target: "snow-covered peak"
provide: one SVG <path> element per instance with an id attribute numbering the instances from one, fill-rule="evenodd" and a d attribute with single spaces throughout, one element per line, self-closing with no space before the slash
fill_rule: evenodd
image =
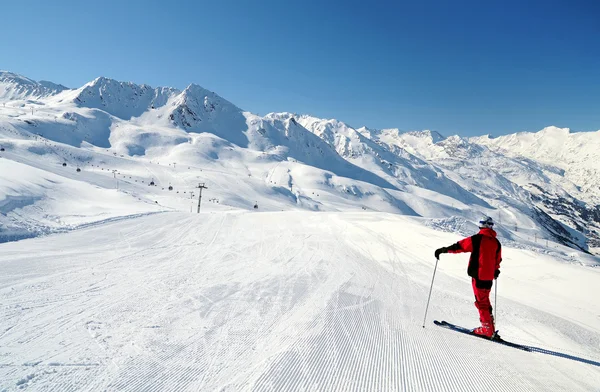
<path id="1" fill-rule="evenodd" d="M 445 139 L 442 135 L 434 131 L 428 131 L 430 130 L 404 132 L 396 128 L 389 129 L 384 129 L 376 133 L 376 140 L 389 146 L 394 146 L 407 151 L 411 154 L 424 158 L 428 158 L 438 153 L 441 149 L 435 145 Z"/>
<path id="2" fill-rule="evenodd" d="M 570 129 L 551 126 L 535 133 L 525 132 L 513 134 L 492 138 L 486 136 L 470 138 L 472 142 L 487 146 L 509 156 L 516 157 L 525 157 L 538 160 L 545 163 L 556 165 L 566 170 L 583 166 L 600 170 L 600 131 L 594 132 L 571 132 Z"/>
<path id="3" fill-rule="evenodd" d="M 548 126 L 537 132 L 520 132 L 497 137 L 486 135 L 470 138 L 471 141 L 482 144 L 506 147 L 508 152 L 512 151 L 516 154 L 529 150 L 536 150 L 541 144 L 545 148 L 554 150 L 563 148 L 562 142 L 578 137 L 579 133 L 572 133 L 569 128 L 562 128 L 554 126 Z"/>
<path id="4" fill-rule="evenodd" d="M 347 159 L 364 159 L 381 164 L 387 167 L 390 163 L 384 163 L 380 155 L 391 154 L 389 151 L 382 151 L 375 141 L 370 139 L 371 133 L 367 136 L 362 132 L 341 121 L 334 119 L 322 119 L 308 115 L 302 115 L 297 118 L 298 123 L 323 140 L 338 152 L 339 155 Z"/>
<path id="5" fill-rule="evenodd" d="M 358 132 L 352 127 L 345 123 L 336 119 L 322 119 L 308 115 L 300 115 L 297 121 L 304 127 L 330 144 L 335 144 L 340 135 L 349 138 L 361 139 L 364 136 Z"/>
<path id="6" fill-rule="evenodd" d="M 365 126 L 358 128 L 355 130 L 367 138 L 370 139 L 374 138 L 378 133 L 380 131 L 373 129 L 369 128 Z"/>
<path id="7" fill-rule="evenodd" d="M 411 131 L 406 133 L 405 135 L 410 136 L 417 138 L 425 139 L 433 144 L 437 143 L 445 139 L 446 138 L 439 133 L 435 131 L 425 130 L 422 131 Z"/>
<path id="8" fill-rule="evenodd" d="M 24 76 L 14 73 L 8 71 L 0 70 L 0 81 L 7 82 L 11 82 L 24 85 L 35 85 L 38 83 L 37 82 Z"/>
<path id="9" fill-rule="evenodd" d="M 11 100 L 33 98 L 41 98 L 54 95 L 68 89 L 67 87 L 57 84 L 45 81 L 38 82 L 18 74 L 0 70 L 0 100 Z"/>
<path id="10" fill-rule="evenodd" d="M 128 120 L 133 117 L 137 117 L 146 111 L 158 105 L 164 105 L 170 96 L 178 93 L 178 90 L 170 88 L 161 88 L 155 89 L 150 86 L 144 84 L 140 85 L 130 82 L 121 82 L 113 79 L 102 77 L 98 77 L 75 91 L 73 99 L 78 106 L 99 109 L 103 110 L 119 118 Z"/>
<path id="11" fill-rule="evenodd" d="M 248 147 L 248 139 L 245 133 L 248 128 L 243 111 L 232 103 L 221 97 L 215 93 L 195 84 L 191 84 L 181 93 L 174 97 L 169 107 L 167 117 L 171 124 L 190 132 L 207 132 L 212 133 L 241 147 Z"/>
<path id="12" fill-rule="evenodd" d="M 548 126 L 550 127 L 546 127 L 537 133 L 541 134 L 557 136 L 558 135 L 565 136 L 570 134 L 571 132 L 569 128 L 561 128 L 554 126 Z"/>
<path id="13" fill-rule="evenodd" d="M 204 88 L 196 84 L 190 84 L 184 91 L 180 93 L 173 103 L 174 106 L 186 106 L 194 111 L 194 109 L 208 113 L 213 113 L 217 111 L 236 112 L 241 112 L 242 110 L 230 102 L 221 97 L 215 93 Z"/>
<path id="14" fill-rule="evenodd" d="M 600 202 L 600 191 L 597 185 L 600 180 L 600 131 L 594 132 L 571 132 L 570 129 L 551 126 L 535 133 L 525 132 L 491 138 L 486 136 L 471 138 L 471 142 L 486 146 L 493 150 L 510 157 L 521 157 L 535 160 L 544 164 L 556 166 L 564 170 L 567 179 L 578 186 L 580 192 L 577 196 L 594 203 Z"/>

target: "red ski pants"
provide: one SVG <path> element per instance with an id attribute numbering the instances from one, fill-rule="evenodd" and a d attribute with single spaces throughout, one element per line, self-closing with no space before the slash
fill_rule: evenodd
<path id="1" fill-rule="evenodd" d="M 489 297 L 491 289 L 485 289 L 476 287 L 476 279 L 472 279 L 472 285 L 474 294 L 476 299 L 475 304 L 479 312 L 480 318 L 481 323 L 493 323 L 492 308 Z"/>

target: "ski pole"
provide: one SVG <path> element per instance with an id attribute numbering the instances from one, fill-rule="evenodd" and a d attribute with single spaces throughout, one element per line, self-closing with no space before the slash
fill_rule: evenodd
<path id="1" fill-rule="evenodd" d="M 495 292 L 494 309 L 494 321 L 497 326 L 497 292 L 498 282 L 496 277 L 495 288 Z"/>
<path id="2" fill-rule="evenodd" d="M 439 259 L 437 257 L 431 284 L 428 298 L 426 307 L 425 314 L 423 322 L 423 328 L 425 328 L 425 326 L 426 318 L 430 301 L 435 275 L 436 272 Z"/>

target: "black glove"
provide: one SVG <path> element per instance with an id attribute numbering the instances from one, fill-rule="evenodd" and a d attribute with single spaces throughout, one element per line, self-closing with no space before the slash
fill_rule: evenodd
<path id="1" fill-rule="evenodd" d="M 494 279 L 497 279 L 500 274 L 500 270 L 495 270 L 494 277 Z"/>
<path id="2" fill-rule="evenodd" d="M 444 247 L 437 249 L 435 252 L 435 258 L 438 259 L 439 259 L 440 254 L 445 253 L 447 253 L 448 249 L 445 247 Z"/>

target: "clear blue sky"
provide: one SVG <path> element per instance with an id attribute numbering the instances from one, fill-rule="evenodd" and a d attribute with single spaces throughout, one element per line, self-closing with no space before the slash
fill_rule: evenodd
<path id="1" fill-rule="evenodd" d="M 100 75 L 126 81 L 181 88 L 192 82 L 214 91 L 244 109 L 261 114 L 273 111 L 287 111 L 340 119 L 356 127 L 364 125 L 375 128 L 398 127 L 404 130 L 431 129 L 446 135 L 504 134 L 519 131 L 536 131 L 550 124 L 578 130 L 600 130 L 600 0 L 416 1 L 292 0 L 131 1 L 5 1 L 0 7 L 0 67 L 38 80 L 45 79 L 76 88 Z"/>

